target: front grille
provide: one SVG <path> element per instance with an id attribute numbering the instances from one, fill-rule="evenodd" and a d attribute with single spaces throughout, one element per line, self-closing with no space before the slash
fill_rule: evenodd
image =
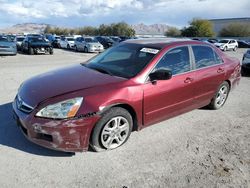
<path id="1" fill-rule="evenodd" d="M 37 134 L 36 138 L 39 139 L 45 140 L 46 141 L 53 142 L 53 139 L 51 135 L 41 133 L 37 133 Z"/>
<path id="2" fill-rule="evenodd" d="M 21 111 L 22 111 L 26 113 L 28 113 L 32 112 L 33 108 L 34 107 L 32 107 L 27 104 L 21 99 L 19 95 L 18 94 L 16 98 L 16 102 L 17 108 Z"/>

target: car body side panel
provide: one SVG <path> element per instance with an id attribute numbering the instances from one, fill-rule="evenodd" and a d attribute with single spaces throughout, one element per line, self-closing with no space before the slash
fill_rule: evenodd
<path id="1" fill-rule="evenodd" d="M 205 68 L 198 70 L 195 71 L 195 78 L 196 78 L 194 82 L 195 88 L 195 92 L 194 96 L 195 98 L 195 102 L 197 106 L 197 108 L 201 107 L 210 103 L 210 102 L 217 90 L 219 86 L 222 82 L 226 80 L 225 68 L 226 68 L 224 64 L 220 64 L 215 66 Z"/>
<path id="2" fill-rule="evenodd" d="M 145 116 L 144 124 L 147 126 L 174 116 L 189 111 L 193 109 L 194 86 L 192 82 L 186 82 L 187 78 L 195 79 L 193 72 L 183 74 L 174 76 L 170 80 L 166 80 L 158 81 L 154 84 L 150 82 L 144 85 L 143 90 L 144 88 L 144 118 Z"/>

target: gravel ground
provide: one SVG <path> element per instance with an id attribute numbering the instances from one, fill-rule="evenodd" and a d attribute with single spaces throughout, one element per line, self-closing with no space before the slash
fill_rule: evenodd
<path id="1" fill-rule="evenodd" d="M 217 111 L 199 109 L 144 129 L 139 132 L 133 132 L 127 143 L 116 150 L 98 153 L 90 152 L 78 153 L 74 155 L 46 149 L 27 141 L 21 133 L 12 119 L 11 103 L 21 82 L 34 75 L 60 67 L 82 62 L 94 55 L 92 54 L 77 53 L 61 50 L 55 50 L 55 55 L 40 55 L 32 56 L 19 54 L 15 56 L 8 56 L 0 57 L 0 166 L 0 184 L 2 188 L 9 187 L 116 187 L 120 188 L 135 187 L 250 187 L 250 85 L 250 77 L 243 77 L 239 87 L 231 93 L 225 106 Z M 226 52 L 230 55 L 241 59 L 245 50 L 240 49 L 236 52 Z"/>

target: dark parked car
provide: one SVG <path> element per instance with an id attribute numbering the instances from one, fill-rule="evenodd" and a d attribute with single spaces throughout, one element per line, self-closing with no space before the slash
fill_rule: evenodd
<path id="1" fill-rule="evenodd" d="M 114 149 L 125 143 L 129 137 L 132 130 L 140 130 L 148 126 L 189 111 L 206 106 L 212 109 L 218 109 L 222 107 L 227 99 L 229 92 L 239 84 L 240 78 L 240 62 L 236 59 L 232 59 L 215 47 L 207 43 L 196 41 L 189 41 L 173 39 L 149 39 L 147 40 L 129 40 L 107 50 L 93 58 L 84 64 L 80 64 L 43 74 L 26 81 L 20 86 L 18 93 L 13 103 L 14 115 L 24 135 L 33 142 L 46 147 L 58 150 L 73 152 L 87 150 L 90 144 L 95 151 Z"/>
<path id="2" fill-rule="evenodd" d="M 215 44 L 213 43 L 218 43 L 218 40 L 216 39 L 208 39 L 207 41 L 210 43 Z"/>
<path id="3" fill-rule="evenodd" d="M 48 53 L 52 55 L 53 53 L 53 48 L 50 42 L 46 41 L 44 37 L 39 35 L 28 35 L 24 40 L 22 43 L 22 51 L 31 55 L 35 54 L 44 53 Z"/>
<path id="4" fill-rule="evenodd" d="M 103 45 L 104 48 L 106 49 L 112 46 L 114 42 L 111 38 L 103 36 L 99 36 L 95 37 L 96 40 Z"/>
<path id="5" fill-rule="evenodd" d="M 16 55 L 17 53 L 16 42 L 9 40 L 11 39 L 6 36 L 0 36 L 0 55 Z"/>
<path id="6" fill-rule="evenodd" d="M 241 48 L 250 48 L 250 43 L 245 41 L 240 40 L 236 41 L 238 42 L 238 47 Z"/>
<path id="7" fill-rule="evenodd" d="M 17 49 L 18 51 L 22 49 L 22 42 L 24 41 L 25 37 L 23 36 L 17 36 L 16 39 L 16 43 Z"/>
<path id="8" fill-rule="evenodd" d="M 247 50 L 243 56 L 242 63 L 242 75 L 250 74 L 250 49 L 248 50 Z"/>
<path id="9" fill-rule="evenodd" d="M 54 48 L 60 48 L 60 43 L 61 37 L 59 36 L 55 36 L 53 41 L 51 43 Z"/>

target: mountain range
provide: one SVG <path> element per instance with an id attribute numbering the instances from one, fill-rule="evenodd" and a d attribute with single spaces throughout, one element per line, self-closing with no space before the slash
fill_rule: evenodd
<path id="1" fill-rule="evenodd" d="M 46 24 L 28 23 L 25 23 L 21 24 L 17 24 L 7 28 L 0 29 L 0 33 L 43 33 L 44 29 L 50 24 Z M 168 30 L 169 26 L 165 24 L 156 24 L 148 25 L 141 23 L 139 24 L 131 25 L 131 27 L 135 30 L 137 35 L 140 34 L 156 34 L 160 35 L 163 34 Z"/>

